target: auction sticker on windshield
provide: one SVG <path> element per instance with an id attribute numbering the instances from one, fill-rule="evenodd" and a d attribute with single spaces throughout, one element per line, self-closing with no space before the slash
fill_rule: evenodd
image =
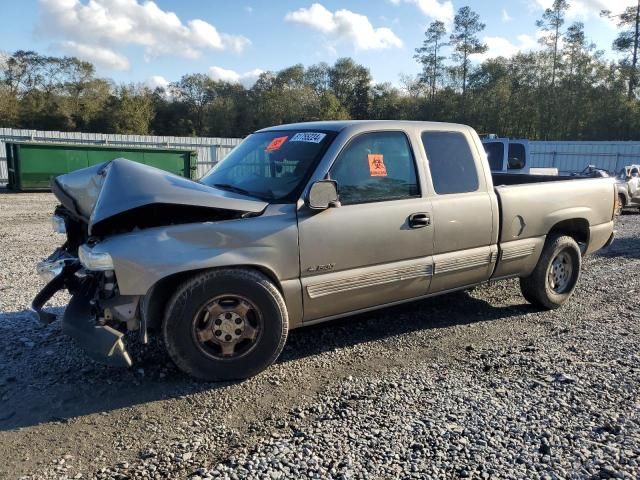
<path id="1" fill-rule="evenodd" d="M 326 137 L 326 133 L 312 132 L 301 132 L 296 134 L 291 138 L 290 142 L 300 142 L 315 143 L 319 143 Z"/>
<path id="2" fill-rule="evenodd" d="M 289 136 L 283 136 L 281 137 L 277 137 L 272 140 L 267 146 L 265 150 L 267 152 L 269 152 L 277 150 L 282 147 L 282 146 L 286 141 L 288 137 Z"/>

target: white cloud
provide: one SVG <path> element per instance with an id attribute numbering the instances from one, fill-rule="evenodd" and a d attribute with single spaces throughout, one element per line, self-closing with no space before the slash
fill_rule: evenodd
<path id="1" fill-rule="evenodd" d="M 245 12 L 249 14 L 253 13 L 253 7 L 249 6 L 245 6 L 244 9 Z"/>
<path id="2" fill-rule="evenodd" d="M 189 20 L 185 25 L 175 13 L 163 10 L 153 1 L 131 0 L 89 0 L 87 4 L 77 0 L 40 0 L 40 23 L 38 31 L 48 36 L 86 47 L 109 49 L 120 48 L 133 45 L 143 47 L 147 58 L 169 54 L 192 58 L 198 58 L 204 50 L 229 50 L 239 52 L 249 45 L 250 41 L 245 36 L 220 33 L 212 24 L 200 19 Z"/>
<path id="3" fill-rule="evenodd" d="M 314 3 L 308 8 L 302 8 L 286 14 L 285 20 L 310 27 L 332 38 L 350 41 L 357 50 L 369 50 L 402 47 L 403 43 L 391 29 L 384 27 L 374 28 L 367 16 L 355 13 L 349 10 L 343 9 L 332 12 L 319 3 Z"/>
<path id="4" fill-rule="evenodd" d="M 416 4 L 417 6 L 424 15 L 435 20 L 439 20 L 448 25 L 452 23 L 455 15 L 454 7 L 452 1 L 448 0 L 406 0 L 404 1 Z"/>
<path id="5" fill-rule="evenodd" d="M 506 23 L 512 21 L 512 17 L 509 14 L 506 9 L 503 9 L 502 12 L 502 21 Z"/>
<path id="6" fill-rule="evenodd" d="M 233 83 L 239 83 L 248 88 L 250 88 L 264 71 L 260 69 L 256 69 L 243 73 L 239 73 L 235 71 L 216 66 L 211 66 L 209 69 L 209 75 L 213 80 L 222 81 Z"/>
<path id="7" fill-rule="evenodd" d="M 480 54 L 475 54 L 470 57 L 474 60 L 480 62 L 493 58 L 502 57 L 511 57 L 520 52 L 529 51 L 537 48 L 538 43 L 535 38 L 525 34 L 517 36 L 518 43 L 516 45 L 504 37 L 492 36 L 485 36 L 482 41 L 486 44 L 488 48 L 487 52 Z"/>
<path id="8" fill-rule="evenodd" d="M 128 70 L 130 66 L 128 59 L 124 56 L 108 48 L 92 45 L 83 44 L 72 41 L 65 41 L 60 43 L 60 47 L 66 52 L 71 55 L 105 68 L 113 70 Z"/>
<path id="9" fill-rule="evenodd" d="M 611 10 L 615 13 L 619 13 L 629 6 L 633 6 L 637 5 L 637 0 L 571 0 L 567 14 L 567 18 L 573 20 L 577 19 L 586 20 L 592 17 L 599 17 L 601 10 Z M 554 0 L 532 0 L 532 4 L 534 8 L 543 10 L 552 7 Z"/>
<path id="10" fill-rule="evenodd" d="M 165 78 L 163 76 L 157 75 L 153 75 L 146 82 L 148 86 L 152 89 L 158 88 L 158 87 L 166 89 L 169 85 L 170 82 Z"/>

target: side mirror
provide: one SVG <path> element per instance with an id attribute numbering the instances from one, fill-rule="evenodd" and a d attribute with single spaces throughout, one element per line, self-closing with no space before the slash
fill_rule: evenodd
<path id="1" fill-rule="evenodd" d="M 338 199 L 337 184 L 335 180 L 321 180 L 312 184 L 308 196 L 308 204 L 311 209 L 318 210 L 325 210 L 331 207 L 339 207 L 340 203 Z"/>
<path id="2" fill-rule="evenodd" d="M 525 162 L 522 158 L 512 157 L 508 159 L 508 169 L 521 169 L 525 167 Z"/>

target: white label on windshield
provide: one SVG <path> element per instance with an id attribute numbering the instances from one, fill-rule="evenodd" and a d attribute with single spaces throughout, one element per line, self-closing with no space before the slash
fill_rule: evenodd
<path id="1" fill-rule="evenodd" d="M 306 132 L 301 132 L 296 134 L 288 141 L 293 142 L 319 143 L 326 137 L 326 133 Z"/>

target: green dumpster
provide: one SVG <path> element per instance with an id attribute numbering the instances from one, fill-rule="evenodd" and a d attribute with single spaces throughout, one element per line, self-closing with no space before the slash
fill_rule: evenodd
<path id="1" fill-rule="evenodd" d="M 147 148 L 95 145 L 78 145 L 23 142 L 6 142 L 8 177 L 8 188 L 16 191 L 31 190 L 46 190 L 50 188 L 51 179 L 59 175 L 121 157 L 155 167 L 188 178 L 194 178 L 196 174 L 197 152 L 190 150 L 183 150 L 164 148 Z"/>

